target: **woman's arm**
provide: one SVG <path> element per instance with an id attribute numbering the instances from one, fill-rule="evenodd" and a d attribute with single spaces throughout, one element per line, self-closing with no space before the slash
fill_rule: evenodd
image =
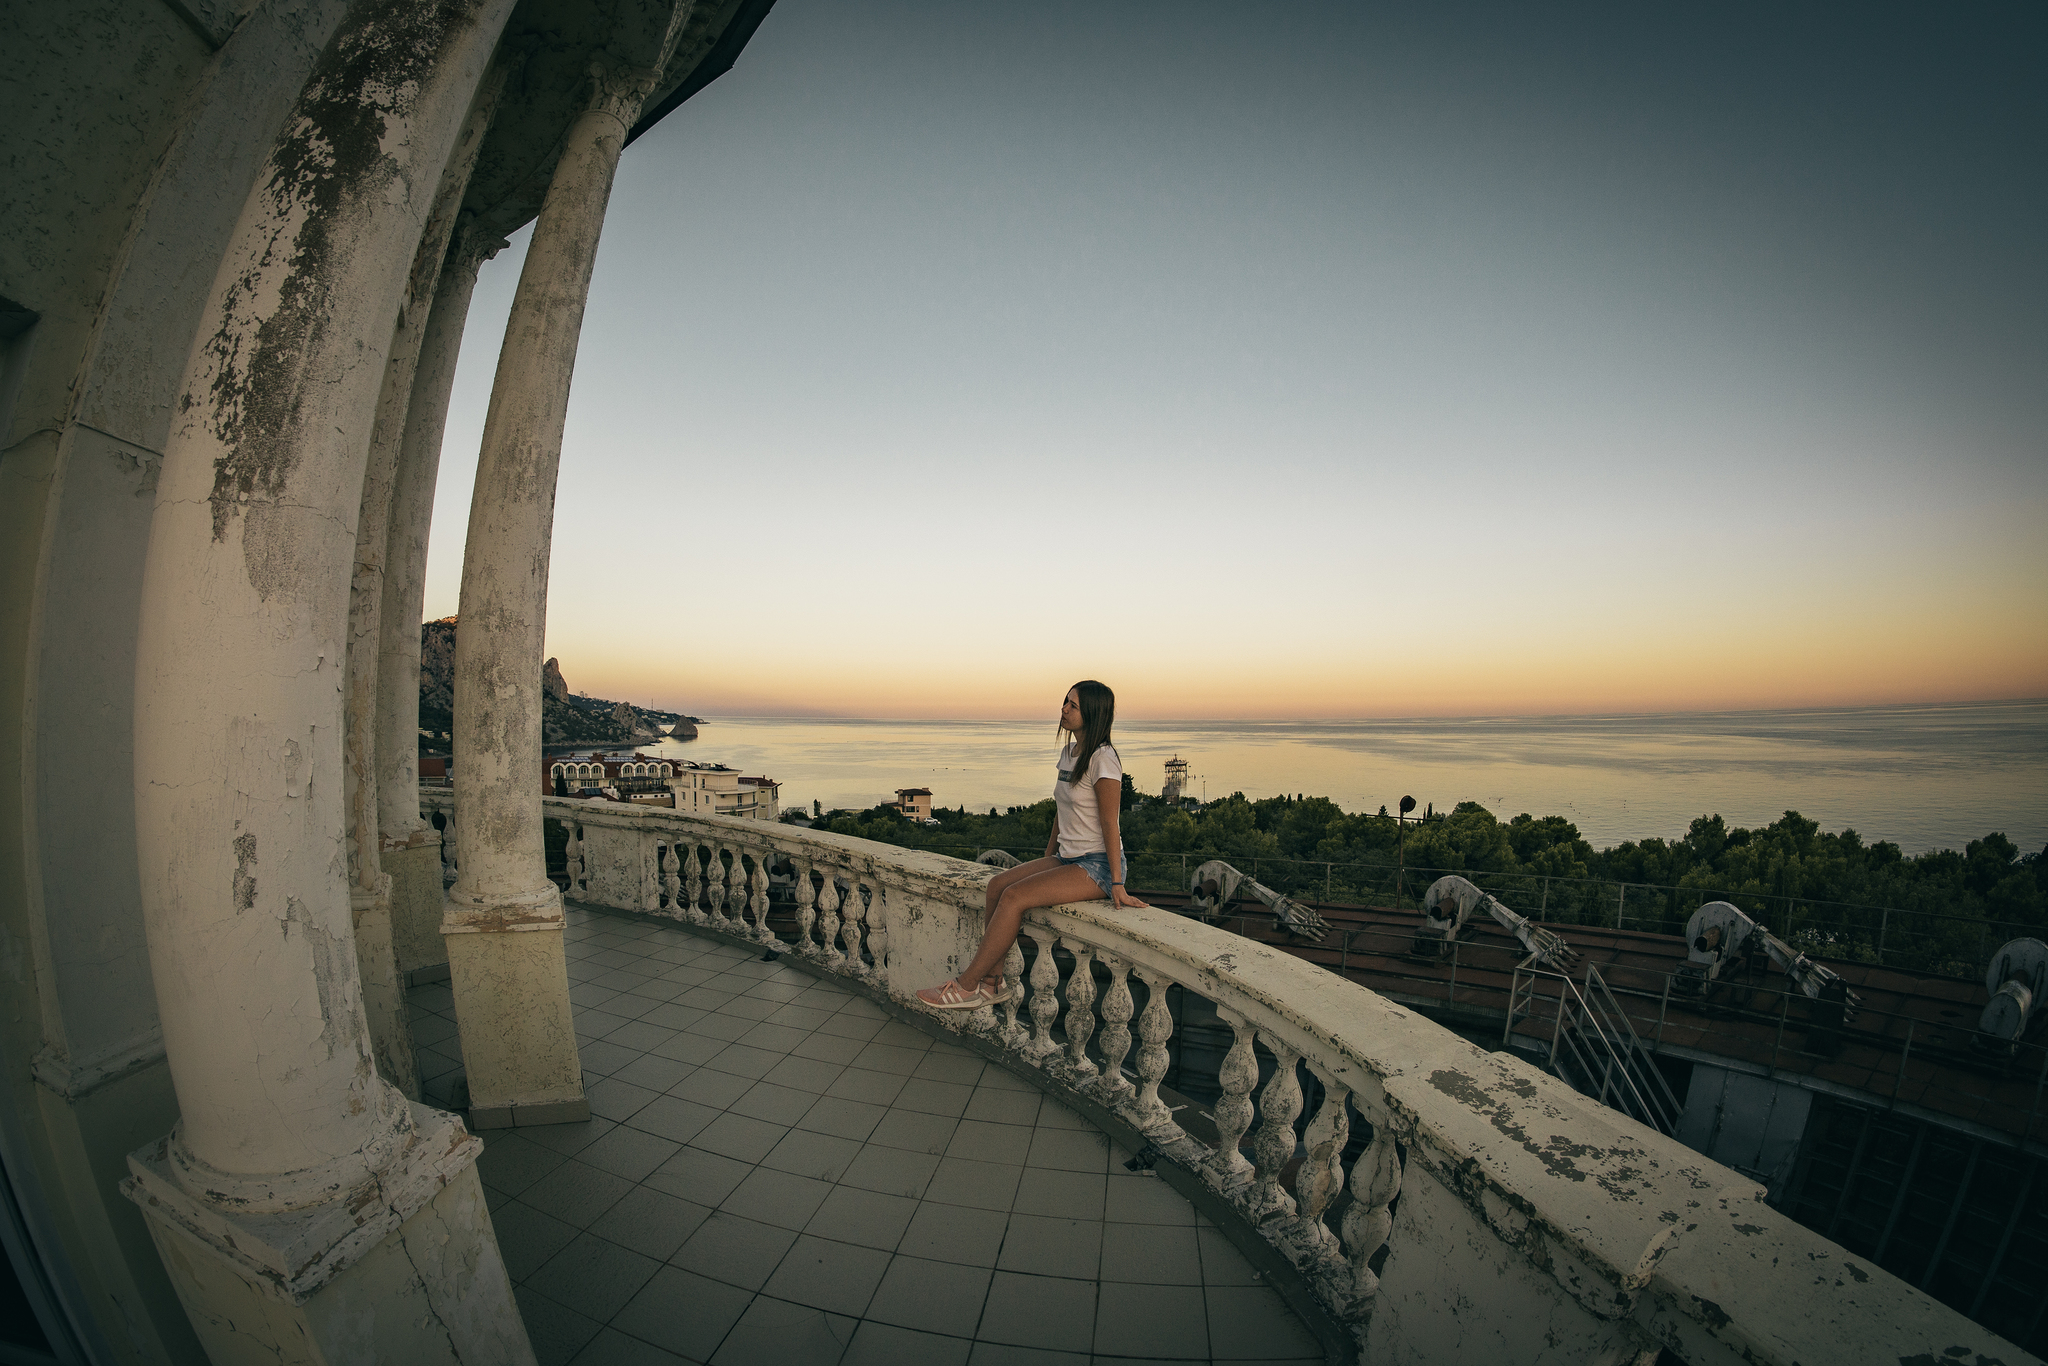
<path id="1" fill-rule="evenodd" d="M 1124 884 L 1127 873 L 1123 867 L 1119 822 L 1122 786 L 1120 779 L 1105 777 L 1095 781 L 1095 790 L 1112 882 L 1109 898 L 1113 907 L 1146 905 L 1127 892 Z"/>

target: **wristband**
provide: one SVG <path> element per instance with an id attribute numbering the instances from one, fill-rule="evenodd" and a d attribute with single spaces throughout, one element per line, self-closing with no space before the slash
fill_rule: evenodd
<path id="1" fill-rule="evenodd" d="M 1121 880 L 1114 880 L 1111 885 L 1113 886 L 1124 885 L 1126 884 Z"/>

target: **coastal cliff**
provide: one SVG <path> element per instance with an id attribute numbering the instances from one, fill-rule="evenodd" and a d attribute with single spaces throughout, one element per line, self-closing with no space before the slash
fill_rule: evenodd
<path id="1" fill-rule="evenodd" d="M 696 740 L 698 718 L 671 712 L 636 708 L 627 703 L 572 694 L 557 658 L 550 657 L 541 669 L 543 745 L 549 746 L 630 744 L 668 739 Z M 457 618 L 451 617 L 423 623 L 420 678 L 420 746 L 423 753 L 447 753 L 452 741 L 453 688 Z"/>

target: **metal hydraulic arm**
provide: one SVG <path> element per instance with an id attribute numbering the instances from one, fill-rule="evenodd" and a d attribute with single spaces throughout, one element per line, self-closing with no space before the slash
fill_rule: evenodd
<path id="1" fill-rule="evenodd" d="M 1193 870 L 1190 881 L 1191 908 L 1203 920 L 1219 919 L 1241 892 L 1247 893 L 1270 909 L 1279 925 L 1291 935 L 1312 942 L 1321 942 L 1329 932 L 1329 926 L 1311 909 L 1248 877 L 1221 860 L 1210 860 Z"/>
<path id="2" fill-rule="evenodd" d="M 1533 923 L 1463 877 L 1449 874 L 1433 883 L 1423 897 L 1424 926 L 1414 937 L 1414 951 L 1423 957 L 1445 956 L 1460 929 L 1475 912 L 1482 910 L 1519 940 L 1532 958 L 1560 971 L 1570 971 L 1578 955 L 1559 935 Z"/>
<path id="3" fill-rule="evenodd" d="M 1838 974 L 1785 943 L 1729 902 L 1718 901 L 1704 904 L 1689 920 L 1686 931 L 1688 958 L 1674 978 L 1674 986 L 1691 995 L 1703 995 L 1711 983 L 1718 980 L 1724 967 L 1748 951 L 1760 951 L 1812 1000 L 1843 1004 L 1847 1016 L 1860 1001 Z"/>
<path id="4" fill-rule="evenodd" d="M 2025 937 L 2009 941 L 1996 952 L 1987 968 L 1985 982 L 1989 1000 L 1980 1015 L 1977 1038 L 1979 1046 L 2010 1051 L 2025 1034 L 2034 1011 L 2048 993 L 2048 944 L 2037 938 Z"/>

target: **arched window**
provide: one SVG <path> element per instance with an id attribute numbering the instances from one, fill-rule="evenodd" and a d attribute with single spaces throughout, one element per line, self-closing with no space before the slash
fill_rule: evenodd
<path id="1" fill-rule="evenodd" d="M 562 780 L 565 776 L 564 766 L 558 763 L 552 767 L 551 774 L 551 778 L 555 780 Z"/>
<path id="2" fill-rule="evenodd" d="M 667 763 L 660 764 L 660 778 L 667 779 L 673 776 L 673 770 L 671 765 Z"/>

